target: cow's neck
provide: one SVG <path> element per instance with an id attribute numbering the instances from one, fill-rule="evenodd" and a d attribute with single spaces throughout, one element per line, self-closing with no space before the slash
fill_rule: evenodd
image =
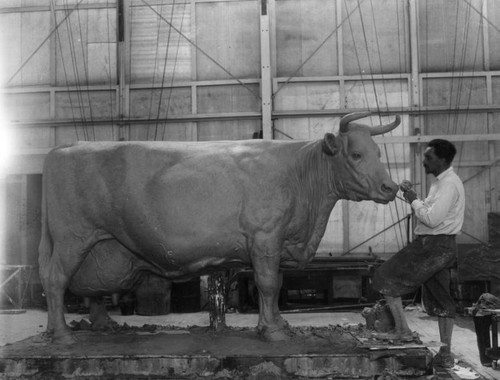
<path id="1" fill-rule="evenodd" d="M 309 261 L 315 253 L 318 246 L 323 236 L 332 210 L 339 198 L 334 183 L 334 171 L 331 165 L 332 160 L 327 160 L 322 151 L 322 141 L 318 141 L 307 144 L 301 148 L 297 155 L 292 175 L 292 186 L 296 195 L 297 201 L 293 225 L 291 229 L 302 242 L 305 246 L 306 254 L 298 254 L 296 258 L 300 265 L 305 258 L 305 264 Z"/>
<path id="2" fill-rule="evenodd" d="M 322 149 L 323 140 L 308 143 L 301 148 L 298 153 L 295 161 L 292 175 L 297 194 L 310 202 L 321 203 L 325 201 L 333 207 L 338 199 L 340 198 L 335 179 L 335 170 L 332 168 L 333 160 L 328 159 Z"/>

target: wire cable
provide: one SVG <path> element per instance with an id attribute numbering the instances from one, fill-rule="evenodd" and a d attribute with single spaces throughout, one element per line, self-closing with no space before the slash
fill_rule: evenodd
<path id="1" fill-rule="evenodd" d="M 162 21 L 158 16 L 157 19 L 157 32 L 155 50 L 155 55 L 152 75 L 151 94 L 149 105 L 148 115 L 148 119 L 151 119 L 152 115 L 152 111 L 153 103 L 155 92 L 155 84 L 158 59 L 160 40 Z M 163 13 L 163 2 L 160 6 L 160 13 Z M 148 130 L 149 133 L 149 127 Z"/>
<path id="2" fill-rule="evenodd" d="M 236 81 L 245 88 L 251 93 L 258 99 L 260 100 L 261 98 L 260 94 L 256 93 L 253 89 L 248 86 L 241 80 L 235 76 L 230 72 L 222 65 L 209 55 L 205 50 L 200 47 L 187 36 L 180 30 L 173 25 L 167 20 L 153 7 L 145 0 L 140 0 L 155 13 L 165 22 L 171 26 L 171 28 L 181 35 L 187 42 L 193 46 L 200 52 L 205 55 L 208 59 L 227 74 L 231 77 L 230 78 Z"/>
<path id="3" fill-rule="evenodd" d="M 165 78 L 167 68 L 168 56 L 171 38 L 172 34 L 173 20 L 175 4 L 175 0 L 173 0 L 171 7 L 169 27 L 169 32 L 168 30 L 165 52 L 165 56 L 163 64 L 163 69 L 161 85 L 157 111 L 157 120 L 155 124 L 154 140 L 158 139 L 157 138 L 159 122 L 162 106 L 162 101 L 164 88 Z M 169 116 L 168 115 L 168 109 L 167 107 L 165 117 Z"/>
<path id="4" fill-rule="evenodd" d="M 66 66 L 62 49 L 62 45 L 59 28 L 57 28 L 55 33 L 56 39 L 56 48 L 59 47 L 64 76 L 65 77 L 66 85 L 68 85 L 68 76 Z M 77 123 L 75 122 L 77 121 L 74 109 L 75 108 L 73 104 L 72 98 L 68 92 L 68 97 L 70 104 L 72 118 L 75 124 L 74 125 L 77 141 L 80 140 Z M 54 20 L 57 24 L 57 12 L 54 11 Z M 54 0 L 51 0 L 51 8 L 55 10 Z M 56 52 L 57 54 L 57 49 Z"/>
<path id="5" fill-rule="evenodd" d="M 374 71 L 372 61 L 368 47 L 368 39 L 362 10 L 360 6 L 359 11 L 366 52 L 368 60 L 369 69 L 374 93 L 377 110 L 379 117 L 380 124 L 382 124 L 382 120 L 380 114 L 381 110 L 380 105 L 381 101 L 378 96 L 377 89 L 374 77 Z M 379 39 L 378 38 L 378 33 L 374 16 L 374 12 L 372 0 L 370 0 L 372 19 L 377 50 L 379 59 L 380 71 L 383 72 L 383 67 L 381 59 Z M 392 173 L 391 166 L 387 149 L 387 144 L 383 144 L 389 172 L 392 178 Z M 394 218 L 393 209 L 396 213 L 396 218 L 399 218 L 399 211 L 397 205 L 395 203 L 388 208 L 391 210 L 391 217 L 394 222 Z M 386 104 L 387 106 L 387 93 L 384 81 L 381 82 Z M 400 227 L 401 247 L 404 240 L 404 234 Z M 396 182 L 400 183 L 401 182 L 398 178 Z M 399 236 L 396 232 L 396 238 Z"/>
<path id="6" fill-rule="evenodd" d="M 404 221 L 407 220 L 407 216 L 405 216 L 389 226 L 385 228 L 369 238 L 360 243 L 354 247 L 351 248 L 347 251 L 341 254 L 341 256 L 344 256 L 356 249 L 365 244 L 369 241 L 385 232 L 399 224 Z"/>
<path id="7" fill-rule="evenodd" d="M 361 3 L 358 2 L 358 6 L 341 21 L 333 30 L 307 58 L 296 68 L 285 82 L 280 86 L 278 86 L 278 89 L 273 93 L 272 98 L 273 98 L 280 92 L 282 88 L 289 84 L 290 82 L 305 65 L 326 43 L 331 37 L 337 33 L 340 28 L 344 23 L 359 7 L 365 0 L 361 0 Z"/>
<path id="8" fill-rule="evenodd" d="M 83 123 L 82 128 L 85 141 L 89 140 L 88 135 L 87 126 L 87 122 L 85 112 L 83 97 L 81 88 L 77 62 L 75 45 L 74 43 L 72 27 L 69 18 L 66 18 L 66 26 L 68 33 L 67 33 L 69 48 L 71 59 L 75 84 L 76 88 L 77 88 L 76 93 L 77 98 L 80 112 L 80 117 Z M 68 96 L 71 97 L 71 91 L 68 91 Z M 65 6 L 68 6 L 67 0 Z M 63 56 L 60 58 L 64 60 Z"/>
<path id="9" fill-rule="evenodd" d="M 454 27 L 455 25 L 454 36 L 453 52 L 452 57 L 451 70 L 452 74 L 450 78 L 449 89 L 449 102 L 448 106 L 451 110 L 453 107 L 453 97 L 454 77 L 456 70 L 456 61 L 457 43 L 458 45 L 457 38 L 458 34 L 459 16 L 459 6 L 458 2 L 457 5 L 455 15 L 455 20 Z M 450 128 L 452 115 L 448 114 L 447 123 L 447 134 L 451 133 L 450 132 Z"/>
<path id="10" fill-rule="evenodd" d="M 180 48 L 180 35 L 178 35 L 178 37 L 175 56 L 174 61 L 174 65 L 170 83 L 170 90 L 168 96 L 166 107 L 167 111 L 167 115 L 170 105 L 170 103 L 173 91 L 173 86 L 177 64 L 178 56 Z M 186 10 L 186 2 L 184 2 L 184 4 L 180 25 L 180 30 L 182 30 L 184 22 Z M 165 140 L 165 136 L 167 127 L 167 122 L 165 121 L 163 127 L 162 141 L 163 140 Z M 166 115 L 165 119 L 168 117 Z"/>
<path id="11" fill-rule="evenodd" d="M 500 34 L 500 28 L 499 28 L 492 22 L 486 17 L 483 15 L 482 11 L 477 9 L 469 0 L 461 0 L 464 2 L 473 10 L 478 13 L 483 20 L 487 22 L 489 26 L 490 26 Z"/>
<path id="12" fill-rule="evenodd" d="M 60 26 L 72 13 L 75 9 L 78 9 L 79 5 L 85 0 L 79 0 L 74 6 L 58 24 L 52 29 L 48 35 L 40 44 L 28 57 L 20 66 L 11 76 L 7 81 L 6 84 L 7 85 L 13 80 L 31 59 L 43 46 L 50 38 Z"/>
<path id="13" fill-rule="evenodd" d="M 92 100 L 91 100 L 89 87 L 90 87 L 88 71 L 88 50 L 85 49 L 84 44 L 87 40 L 86 38 L 84 39 L 82 32 L 82 26 L 80 14 L 80 9 L 77 9 L 76 13 L 78 18 L 79 34 L 80 36 L 79 41 L 82 54 L 83 66 L 83 72 L 86 86 L 86 90 L 85 92 L 87 96 L 88 105 L 91 129 L 93 140 L 94 141 L 96 140 L 95 131 L 95 127 L 93 121 L 93 117 Z M 88 12 L 87 15 L 88 18 Z"/>
<path id="14" fill-rule="evenodd" d="M 470 85 L 466 105 L 467 103 L 465 114 L 463 128 L 465 129 L 461 132 L 465 134 L 468 122 L 470 111 L 470 105 L 472 97 L 474 78 L 474 74 L 476 66 L 478 54 L 480 43 L 480 37 L 483 24 L 483 20 L 484 19 L 480 18 L 477 32 L 477 36 L 475 46 L 474 59 L 472 65 L 472 75 L 470 79 Z M 460 152 L 458 156 L 458 167 L 457 172 L 460 168 L 460 163 L 462 159 L 464 150 L 464 144 L 462 142 Z M 489 128 L 488 120 L 486 120 L 487 133 L 491 132 Z M 480 173 L 484 170 L 479 170 Z M 457 130 L 458 128 L 458 122 L 457 124 Z M 470 176 L 469 180 L 472 178 Z M 470 12 L 469 15 L 470 18 Z"/>

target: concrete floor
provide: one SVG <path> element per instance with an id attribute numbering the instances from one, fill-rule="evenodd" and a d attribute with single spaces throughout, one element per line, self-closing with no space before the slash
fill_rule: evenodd
<path id="1" fill-rule="evenodd" d="M 463 368 L 470 368 L 472 376 L 475 373 L 485 379 L 500 379 L 500 370 L 483 367 L 479 361 L 475 334 L 472 319 L 468 317 L 459 317 L 454 330 L 452 346 L 453 354 Z M 44 332 L 46 324 L 46 312 L 41 310 L 28 310 L 18 314 L 0 314 L 0 345 L 17 342 L 26 338 Z M 123 316 L 117 311 L 111 313 L 114 320 L 121 324 L 126 323 L 132 326 L 141 326 L 145 324 L 155 324 L 181 327 L 209 325 L 209 317 L 207 312 L 176 314 L 150 317 L 134 315 L 128 316 Z M 320 313 L 283 314 L 284 318 L 293 326 L 311 326 L 318 327 L 323 326 L 365 323 L 359 312 L 325 312 Z M 431 351 L 436 352 L 438 348 L 435 344 L 439 339 L 437 319 L 428 316 L 417 308 L 405 311 L 412 330 L 418 332 L 423 343 L 428 345 Z M 256 327 L 258 318 L 258 314 L 247 314 L 231 313 L 226 315 L 226 322 L 228 326 L 237 327 Z M 67 314 L 66 318 L 68 323 L 74 320 L 78 321 L 89 316 L 78 314 Z"/>

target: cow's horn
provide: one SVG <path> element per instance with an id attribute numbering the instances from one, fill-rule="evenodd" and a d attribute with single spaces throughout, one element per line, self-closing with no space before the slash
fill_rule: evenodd
<path id="1" fill-rule="evenodd" d="M 356 113 L 351 113 L 346 115 L 341 118 L 339 126 L 339 131 L 340 133 L 344 133 L 348 132 L 349 127 L 349 123 L 356 120 L 369 116 L 372 114 L 369 112 L 354 112 Z"/>
<path id="2" fill-rule="evenodd" d="M 370 128 L 370 133 L 372 136 L 386 133 L 394 129 L 400 124 L 401 120 L 400 116 L 396 114 L 396 118 L 394 122 L 386 125 L 382 125 L 375 127 Z"/>

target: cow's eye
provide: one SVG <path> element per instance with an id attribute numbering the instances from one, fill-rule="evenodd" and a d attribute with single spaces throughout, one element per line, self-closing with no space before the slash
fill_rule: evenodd
<path id="1" fill-rule="evenodd" d="M 351 154 L 352 159 L 355 160 L 360 160 L 362 156 L 361 155 L 360 153 L 355 152 Z"/>

